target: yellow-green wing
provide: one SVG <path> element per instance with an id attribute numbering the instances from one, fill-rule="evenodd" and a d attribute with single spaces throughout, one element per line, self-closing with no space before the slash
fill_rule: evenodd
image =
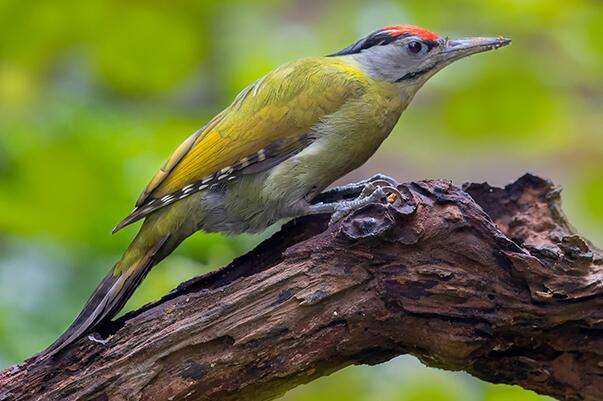
<path id="1" fill-rule="evenodd" d="M 219 180 L 236 178 L 233 173 L 269 158 L 291 153 L 307 145 L 313 128 L 327 116 L 338 110 L 346 102 L 363 94 L 364 75 L 348 64 L 334 58 L 307 58 L 281 66 L 242 91 L 231 105 L 180 145 L 146 187 L 138 200 L 136 209 L 121 223 L 116 227 L 115 231 L 168 204 L 205 188 Z"/>

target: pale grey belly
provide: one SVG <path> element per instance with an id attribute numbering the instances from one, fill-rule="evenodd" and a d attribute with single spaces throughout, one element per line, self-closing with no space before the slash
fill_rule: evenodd
<path id="1" fill-rule="evenodd" d="M 290 206 L 292 196 L 286 196 L 279 198 L 275 197 L 267 198 L 262 196 L 262 190 L 271 173 L 267 171 L 239 178 L 228 183 L 221 187 L 200 193 L 197 197 L 192 215 L 196 216 L 198 223 L 197 230 L 202 230 L 206 232 L 218 232 L 235 234 L 247 232 L 252 233 L 262 231 L 281 219 L 295 216 Z"/>

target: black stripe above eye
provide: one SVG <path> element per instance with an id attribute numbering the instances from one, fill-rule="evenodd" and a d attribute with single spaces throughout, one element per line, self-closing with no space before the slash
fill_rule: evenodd
<path id="1" fill-rule="evenodd" d="M 344 55 L 355 54 L 360 53 L 361 51 L 375 46 L 386 45 L 395 41 L 401 38 L 412 36 L 414 36 L 410 34 L 392 35 L 388 32 L 378 31 L 371 34 L 360 40 L 354 44 L 347 47 L 336 53 L 328 55 L 327 57 L 331 57 Z"/>

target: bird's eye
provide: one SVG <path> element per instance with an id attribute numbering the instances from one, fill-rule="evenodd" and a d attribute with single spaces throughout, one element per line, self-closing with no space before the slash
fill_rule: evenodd
<path id="1" fill-rule="evenodd" d="M 407 47 L 408 47 L 409 52 L 413 54 L 416 54 L 420 53 L 423 49 L 423 45 L 421 42 L 415 41 L 411 41 L 413 42 L 408 43 Z"/>

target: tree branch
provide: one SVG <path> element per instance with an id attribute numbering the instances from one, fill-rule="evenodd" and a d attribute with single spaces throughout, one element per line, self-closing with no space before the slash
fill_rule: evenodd
<path id="1" fill-rule="evenodd" d="M 328 216 L 303 217 L 284 226 L 280 232 L 222 270 L 185 282 L 161 300 L 132 313 L 104 328 L 102 335 L 112 335 L 105 346 L 83 338 L 53 360 L 41 362 L 35 357 L 0 373 L 0 400 L 268 400 L 295 386 L 353 364 L 376 364 L 410 352 L 429 366 L 466 371 L 489 382 L 511 383 L 565 400 L 603 400 L 603 261 L 601 252 L 576 234 L 560 210 L 559 190 L 543 179 L 528 175 L 503 189 L 475 183 L 464 187 L 464 191 L 444 181 L 425 181 L 401 185 L 401 189 L 411 200 L 407 204 L 374 204 L 359 210 L 335 226 L 327 227 Z"/>

